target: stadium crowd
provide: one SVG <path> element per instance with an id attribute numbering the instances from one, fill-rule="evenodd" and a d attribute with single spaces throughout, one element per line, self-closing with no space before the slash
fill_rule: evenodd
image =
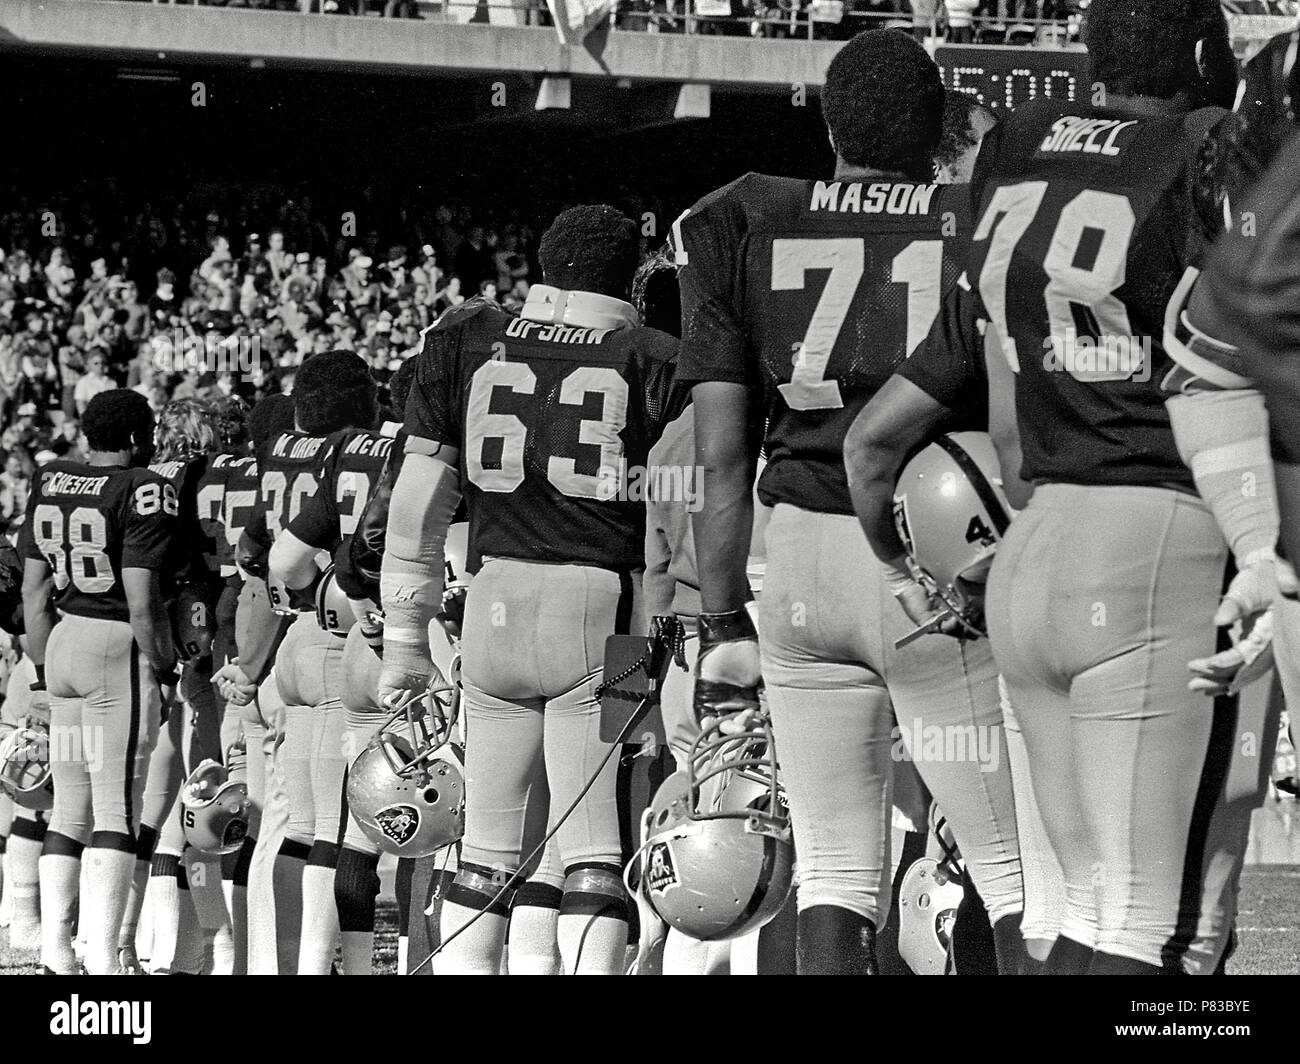
<path id="1" fill-rule="evenodd" d="M 310 202 L 285 199 L 225 213 L 217 209 L 146 206 L 114 226 L 89 208 L 74 212 L 65 229 L 55 215 L 19 200 L 0 220 L 0 530 L 15 531 L 23 519 L 32 473 L 40 464 L 81 450 L 79 419 L 93 395 L 116 386 L 138 390 L 156 411 L 171 399 L 237 393 L 249 400 L 291 388 L 295 369 L 307 354 L 336 348 L 364 354 L 381 382 L 418 349 L 420 332 L 444 310 L 472 295 L 483 294 L 512 309 L 522 306 L 534 268 L 536 230 L 516 217 L 479 219 L 465 206 L 443 205 L 410 222 L 408 243 L 387 243 L 377 228 L 332 240 Z M 261 218 L 276 220 L 259 229 Z"/>

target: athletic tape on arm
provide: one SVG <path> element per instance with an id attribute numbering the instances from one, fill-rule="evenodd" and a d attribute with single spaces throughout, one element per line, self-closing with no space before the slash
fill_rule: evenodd
<path id="1" fill-rule="evenodd" d="M 428 626 L 441 608 L 444 578 L 444 549 L 447 531 L 460 499 L 459 476 L 456 468 L 437 456 L 408 452 L 392 494 L 380 582 L 384 616 L 384 663 L 415 675 L 427 673 L 429 666 Z"/>

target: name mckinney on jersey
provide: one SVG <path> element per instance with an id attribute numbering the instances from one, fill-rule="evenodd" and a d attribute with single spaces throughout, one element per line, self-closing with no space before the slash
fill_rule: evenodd
<path id="1" fill-rule="evenodd" d="M 901 184 L 878 182 L 869 184 L 834 182 L 828 185 L 825 181 L 817 181 L 812 189 L 808 210 L 847 213 L 861 213 L 903 215 L 924 215 L 929 213 L 931 201 L 938 187 L 936 184 Z"/>
<path id="2" fill-rule="evenodd" d="M 100 495 L 110 479 L 108 475 L 96 476 L 79 475 L 60 471 L 43 474 L 41 490 L 43 495 Z"/>
<path id="3" fill-rule="evenodd" d="M 1123 147 L 1116 142 L 1125 129 L 1137 126 L 1138 122 L 1071 116 L 1063 116 L 1054 122 L 1049 133 L 1040 146 L 1039 151 L 1056 153 L 1077 152 L 1113 157 L 1119 155 Z"/>
<path id="4" fill-rule="evenodd" d="M 395 441 L 392 437 L 383 437 L 357 436 L 348 442 L 343 453 L 347 455 L 359 455 L 364 457 L 387 458 Z"/>

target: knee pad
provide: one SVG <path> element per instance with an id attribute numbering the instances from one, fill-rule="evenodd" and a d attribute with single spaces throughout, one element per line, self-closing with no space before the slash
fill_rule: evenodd
<path id="1" fill-rule="evenodd" d="M 147 861 L 151 860 L 158 843 L 158 832 L 155 828 L 142 824 L 137 832 L 136 845 L 136 859 L 142 861 Z"/>
<path id="2" fill-rule="evenodd" d="M 55 830 L 49 830 L 43 841 L 42 856 L 64 856 L 80 860 L 85 846 L 83 842 L 62 834 Z"/>
<path id="3" fill-rule="evenodd" d="M 236 887 L 247 887 L 249 871 L 256 843 L 256 838 L 252 836 L 247 836 L 242 845 L 237 851 L 222 856 L 222 878 Z"/>
<path id="4" fill-rule="evenodd" d="M 507 916 L 517 887 L 517 875 L 506 871 L 463 862 L 445 896 L 447 901 L 460 906 L 501 916 Z"/>
<path id="5" fill-rule="evenodd" d="M 306 861 L 311 854 L 311 844 L 290 838 L 284 838 L 278 851 L 278 856 Z"/>
<path id="6" fill-rule="evenodd" d="M 548 883 L 530 880 L 520 886 L 515 893 L 512 908 L 517 908 L 525 906 L 560 910 L 565 895 L 563 890 Z"/>
<path id="7" fill-rule="evenodd" d="M 563 898 L 560 908 L 561 915 L 575 915 L 598 916 L 625 921 L 629 920 L 628 901 L 620 870 L 616 865 L 595 863 L 577 865 L 566 869 Z"/>
<path id="8" fill-rule="evenodd" d="M 337 843 L 314 840 L 310 847 L 306 861 L 307 865 L 317 867 L 336 868 L 339 860 L 340 849 Z"/>
<path id="9" fill-rule="evenodd" d="M 334 893 L 342 932 L 367 932 L 374 931 L 376 901 L 380 888 L 380 881 L 377 873 L 378 857 L 345 847 L 339 854 L 336 871 Z"/>

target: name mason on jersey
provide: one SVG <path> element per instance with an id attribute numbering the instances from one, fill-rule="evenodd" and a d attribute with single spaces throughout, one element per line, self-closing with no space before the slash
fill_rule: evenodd
<path id="1" fill-rule="evenodd" d="M 869 184 L 817 181 L 812 188 L 808 211 L 833 211 L 843 213 L 861 213 L 903 215 L 926 215 L 929 211 L 931 201 L 938 187 L 936 184 L 915 184 L 879 182 Z"/>
<path id="2" fill-rule="evenodd" d="M 101 494 L 110 479 L 107 475 L 101 476 L 86 476 L 63 472 L 53 472 L 42 475 L 42 495 L 72 495 Z"/>
<path id="3" fill-rule="evenodd" d="M 1039 151 L 1056 153 L 1075 152 L 1113 157 L 1119 155 L 1123 146 L 1117 143 L 1122 133 L 1127 129 L 1137 126 L 1138 122 L 1070 116 L 1063 116 L 1054 122 L 1049 133 L 1040 146 Z"/>

